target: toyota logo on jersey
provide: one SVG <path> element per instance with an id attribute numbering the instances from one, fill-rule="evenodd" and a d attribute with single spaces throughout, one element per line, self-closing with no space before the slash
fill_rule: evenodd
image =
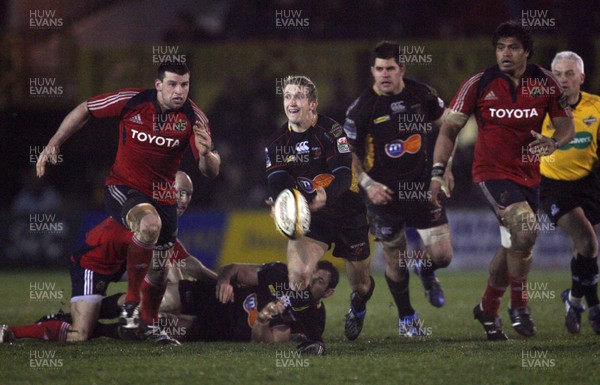
<path id="1" fill-rule="evenodd" d="M 140 142 L 148 142 L 152 144 L 155 144 L 161 147 L 165 146 L 168 147 L 176 147 L 180 145 L 179 139 L 167 138 L 161 136 L 149 134 L 132 129 L 132 139 L 136 139 Z"/>
<path id="2" fill-rule="evenodd" d="M 417 134 L 412 135 L 405 141 L 398 139 L 388 143 L 385 146 L 385 153 L 391 158 L 398 158 L 407 153 L 413 154 L 418 152 L 421 148 L 421 135 Z"/>

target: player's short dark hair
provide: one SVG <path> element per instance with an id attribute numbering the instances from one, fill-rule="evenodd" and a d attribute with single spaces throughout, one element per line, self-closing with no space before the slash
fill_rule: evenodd
<path id="1" fill-rule="evenodd" d="M 330 280 L 328 285 L 327 288 L 334 288 L 338 285 L 339 281 L 339 273 L 337 269 L 330 261 L 324 260 L 320 260 L 317 264 L 317 270 L 321 269 L 329 272 L 330 274 Z"/>
<path id="2" fill-rule="evenodd" d="M 503 38 L 513 37 L 519 40 L 525 51 L 529 52 L 528 59 L 531 59 L 533 55 L 533 40 L 531 35 L 529 31 L 522 26 L 518 21 L 514 20 L 510 20 L 499 25 L 496 29 L 492 37 L 492 43 L 495 48 L 500 39 Z"/>
<path id="3" fill-rule="evenodd" d="M 397 42 L 389 41 L 380 41 L 374 48 L 371 53 L 370 61 L 370 65 L 373 67 L 377 58 L 384 59 L 388 59 L 393 58 L 398 65 L 400 65 L 400 46 Z"/>
<path id="4" fill-rule="evenodd" d="M 316 86 L 312 81 L 312 80 L 305 76 L 298 76 L 292 75 L 286 77 L 283 82 L 283 89 L 290 84 L 293 85 L 305 87 L 307 90 L 307 96 L 309 101 L 317 101 L 318 97 L 318 94 Z"/>
<path id="5" fill-rule="evenodd" d="M 163 81 L 165 76 L 165 72 L 169 72 L 174 73 L 178 75 L 184 75 L 190 72 L 190 71 L 186 63 L 173 61 L 166 62 L 162 62 L 158 68 L 157 73 L 158 79 Z"/>

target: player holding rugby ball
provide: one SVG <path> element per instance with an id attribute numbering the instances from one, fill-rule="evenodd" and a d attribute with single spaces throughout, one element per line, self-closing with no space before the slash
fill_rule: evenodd
<path id="1" fill-rule="evenodd" d="M 309 285 L 311 276 L 317 264 L 331 245 L 336 244 L 332 255 L 346 259 L 346 268 L 352 290 L 357 293 L 352 302 L 360 307 L 359 311 L 366 312 L 366 303 L 374 290 L 374 282 L 369 273 L 370 253 L 365 208 L 359 196 L 357 185 L 352 183 L 351 154 L 342 126 L 330 118 L 317 113 L 317 88 L 309 78 L 302 76 L 290 76 L 284 80 L 284 108 L 288 121 L 268 138 L 266 150 L 266 170 L 271 199 L 275 198 L 285 189 L 298 189 L 308 201 L 311 212 L 309 232 L 305 236 L 289 240 L 287 260 L 290 287 L 300 291 Z M 353 339 L 357 337 L 362 327 L 362 321 L 360 327 Z"/>

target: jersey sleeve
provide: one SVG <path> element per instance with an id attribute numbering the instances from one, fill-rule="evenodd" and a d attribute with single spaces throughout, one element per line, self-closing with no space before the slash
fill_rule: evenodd
<path id="1" fill-rule="evenodd" d="M 273 141 L 265 148 L 266 164 L 266 174 L 268 186 L 268 195 L 274 199 L 278 196 L 281 191 L 287 188 L 295 188 L 295 183 L 294 179 L 287 169 L 287 165 L 285 162 L 285 155 L 280 153 L 278 154 L 276 149 L 277 145 L 277 141 Z"/>
<path id="2" fill-rule="evenodd" d="M 262 287 L 266 287 L 274 284 L 277 282 L 286 282 L 288 279 L 288 275 L 287 266 L 280 262 L 271 262 L 273 263 L 264 264 L 259 268 L 257 273 L 258 281 L 258 286 Z"/>
<path id="3" fill-rule="evenodd" d="M 172 262 L 180 261 L 185 259 L 191 256 L 190 254 L 179 240 L 180 239 L 177 239 L 172 252 L 170 256 L 169 257 L 169 261 Z"/>
<path id="4" fill-rule="evenodd" d="M 362 102 L 361 104 L 362 97 L 359 97 L 350 105 L 346 113 L 346 116 L 343 127 L 349 144 L 354 148 L 354 150 L 361 160 L 364 158 L 365 148 L 364 143 L 366 135 L 366 130 L 367 128 L 365 122 L 368 118 L 368 116 L 361 116 L 361 112 Z"/>
<path id="5" fill-rule="evenodd" d="M 341 136 L 337 139 L 327 132 L 324 132 L 323 137 L 326 147 L 326 156 L 328 167 L 334 177 L 333 181 L 329 185 L 326 190 L 328 200 L 337 198 L 340 194 L 349 189 L 352 182 L 352 156 L 350 150 L 348 141 L 346 136 Z"/>
<path id="6" fill-rule="evenodd" d="M 191 103 L 194 113 L 195 120 L 196 121 L 192 122 L 192 126 L 197 123 L 203 125 L 207 128 L 208 134 L 212 136 L 208 118 L 204 113 L 194 102 L 190 100 L 190 105 Z M 199 152 L 195 144 L 195 139 L 193 131 L 192 131 L 189 142 L 192 153 L 197 162 L 199 158 Z M 214 148 L 214 142 L 213 145 Z"/>
<path id="7" fill-rule="evenodd" d="M 435 121 L 439 119 L 443 115 L 445 107 L 445 103 L 438 95 L 436 90 L 430 86 L 426 86 L 427 88 L 424 101 L 426 114 L 429 121 Z"/>
<path id="8" fill-rule="evenodd" d="M 87 100 L 87 108 L 90 114 L 95 118 L 116 118 L 120 117 L 122 111 L 131 98 L 138 94 L 143 89 L 124 89 L 119 91 L 99 95 L 92 97 Z"/>
<path id="9" fill-rule="evenodd" d="M 477 100 L 477 91 L 480 79 L 484 72 L 480 72 L 464 82 L 461 86 L 450 104 L 450 109 L 455 112 L 469 116 L 475 111 Z"/>
<path id="10" fill-rule="evenodd" d="M 547 76 L 549 85 L 548 89 L 555 90 L 549 96 L 548 107 L 547 112 L 550 118 L 568 117 L 572 117 L 571 109 L 568 103 L 567 97 L 555 76 L 549 71 L 545 69 L 540 67 L 543 72 Z"/>

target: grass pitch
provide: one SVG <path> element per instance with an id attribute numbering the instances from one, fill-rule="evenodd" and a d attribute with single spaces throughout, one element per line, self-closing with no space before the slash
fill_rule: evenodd
<path id="1" fill-rule="evenodd" d="M 295 344 L 188 343 L 178 347 L 162 347 L 150 342 L 138 343 L 100 339 L 78 344 L 60 344 L 35 340 L 21 340 L 15 345 L 0 345 L 0 384 L 289 384 L 504 384 L 599 384 L 600 337 L 591 330 L 585 312 L 581 333 L 573 337 L 564 328 L 564 308 L 560 299 L 560 292 L 569 285 L 569 273 L 552 271 L 531 273 L 529 286 L 532 315 L 538 327 L 538 336 L 528 339 L 518 336 L 511 328 L 506 310 L 508 294 L 502 305 L 502 315 L 509 341 L 491 343 L 486 341 L 483 329 L 472 317 L 472 308 L 480 300 L 487 278 L 486 272 L 442 272 L 438 275 L 444 287 L 447 303 L 444 308 L 436 309 L 427 303 L 419 280 L 411 275 L 411 287 L 413 304 L 430 336 L 422 338 L 408 339 L 398 335 L 396 311 L 382 275 L 376 276 L 377 286 L 369 305 L 365 326 L 360 337 L 354 342 L 346 341 L 343 332 L 344 315 L 349 305 L 349 289 L 346 280 L 342 279 L 335 295 L 326 300 L 328 318 L 325 339 L 329 354 L 322 357 L 296 357 Z M 44 314 L 58 311 L 61 300 L 67 304 L 71 292 L 67 271 L 2 271 L 0 275 L 0 323 L 26 324 L 34 321 Z M 109 294 L 125 290 L 124 283 L 109 287 Z"/>

